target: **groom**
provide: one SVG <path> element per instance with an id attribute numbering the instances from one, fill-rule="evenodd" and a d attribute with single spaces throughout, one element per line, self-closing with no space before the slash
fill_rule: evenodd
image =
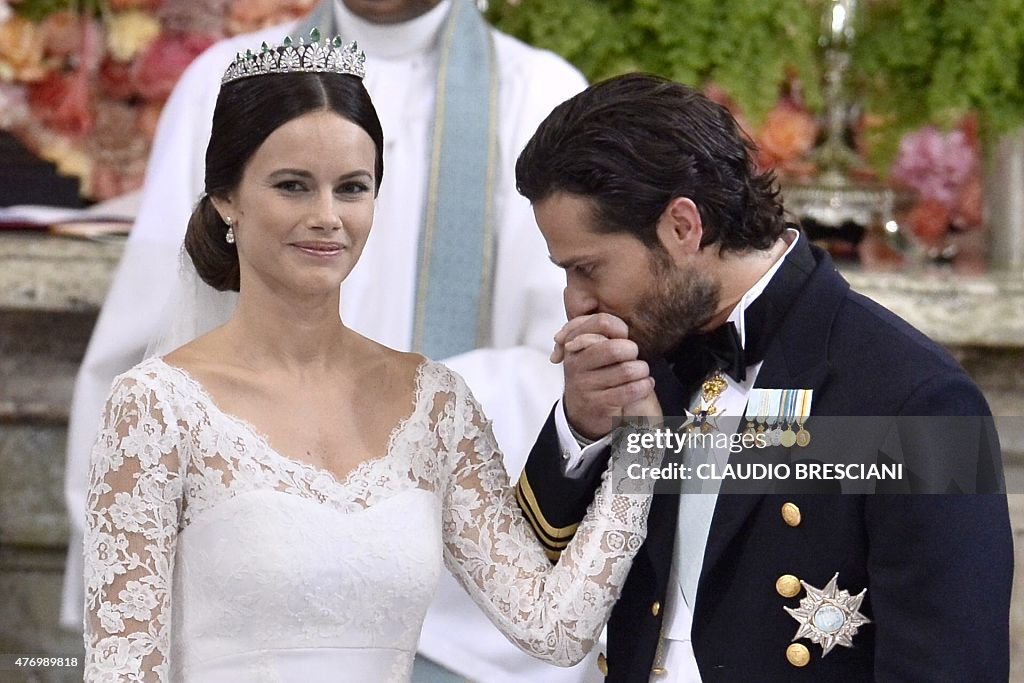
<path id="1" fill-rule="evenodd" d="M 557 334 L 554 360 L 563 362 L 566 388 L 535 445 L 516 492 L 521 506 L 554 559 L 568 543 L 608 462 L 607 437 L 614 417 L 654 389 L 666 415 L 682 415 L 696 406 L 741 416 L 755 399 L 797 389 L 812 416 L 989 416 L 985 400 L 967 375 L 945 351 L 882 307 L 851 291 L 828 257 L 785 219 L 774 176 L 755 169 L 750 146 L 727 111 L 685 86 L 645 75 L 630 75 L 599 83 L 554 109 L 518 158 L 518 190 L 531 201 L 552 260 L 566 271 L 565 307 L 570 322 Z M 718 495 L 657 495 L 649 515 L 649 533 L 608 624 L 608 649 L 598 662 L 608 681 L 796 681 L 941 680 L 1004 681 L 1008 678 L 1008 624 L 1013 553 L 1005 495 L 842 495 L 776 494 Z M 941 467 L 964 456 L 950 442 L 925 434 L 916 446 Z M 1002 475 L 996 447 L 992 477 L 1000 491 Z"/>

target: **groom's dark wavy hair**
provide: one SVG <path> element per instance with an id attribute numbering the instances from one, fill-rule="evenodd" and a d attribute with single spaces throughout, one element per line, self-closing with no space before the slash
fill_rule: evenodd
<path id="1" fill-rule="evenodd" d="M 560 191 L 591 199 L 598 231 L 631 233 L 650 248 L 661 249 L 656 232 L 657 221 L 671 200 L 683 196 L 695 202 L 703 224 L 702 246 L 718 244 L 723 251 L 767 250 L 787 227 L 774 172 L 758 172 L 752 157 L 756 149 L 726 109 L 689 87 L 653 75 L 631 74 L 602 81 L 556 107 L 538 128 L 516 162 L 517 190 L 534 204 Z"/>
<path id="2" fill-rule="evenodd" d="M 383 133 L 376 110 L 361 80 L 356 76 L 334 73 L 291 72 L 262 75 L 230 82 L 222 86 L 215 106 L 211 135 L 205 158 L 205 192 L 193 212 L 186 232 L 185 247 L 200 277 L 210 286 L 220 291 L 239 290 L 239 266 L 237 248 L 224 240 L 228 227 L 214 207 L 210 197 L 224 197 L 238 187 L 249 161 L 266 139 L 281 126 L 305 114 L 317 111 L 331 111 L 356 124 L 370 136 L 376 149 L 374 192 L 379 190 L 383 174 Z"/>

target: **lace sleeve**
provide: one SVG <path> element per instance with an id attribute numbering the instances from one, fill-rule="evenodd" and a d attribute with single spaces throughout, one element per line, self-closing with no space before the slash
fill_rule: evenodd
<path id="1" fill-rule="evenodd" d="M 127 374 L 116 382 L 106 406 L 97 441 L 92 452 L 87 498 L 87 514 L 85 540 L 85 681 L 169 681 L 171 580 L 182 495 L 181 461 L 178 450 L 177 425 L 154 389 Z"/>
<path id="2" fill-rule="evenodd" d="M 575 535 L 556 565 L 552 565 L 521 511 L 489 424 L 461 379 L 455 376 L 455 387 L 446 404 L 441 422 L 449 425 L 449 430 L 439 429 L 450 459 L 451 475 L 444 499 L 443 522 L 446 566 L 505 635 L 527 653 L 564 667 L 579 663 L 594 645 L 619 595 L 635 555 L 645 538 L 651 494 L 614 494 L 612 477 L 606 472 L 592 502 Z"/>

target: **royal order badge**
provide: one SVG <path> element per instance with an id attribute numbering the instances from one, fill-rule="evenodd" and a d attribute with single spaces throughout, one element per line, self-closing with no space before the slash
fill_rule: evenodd
<path id="1" fill-rule="evenodd" d="M 687 418 L 682 427 L 690 432 L 698 431 L 705 434 L 715 431 L 720 431 L 717 420 L 726 412 L 716 406 L 716 402 L 728 386 L 727 382 L 721 372 L 716 372 L 702 383 L 698 404 L 693 411 L 685 410 Z"/>
<path id="2" fill-rule="evenodd" d="M 808 594 L 801 600 L 798 608 L 783 607 L 800 625 L 792 641 L 804 638 L 822 646 L 824 658 L 837 644 L 846 647 L 853 647 L 852 639 L 859 627 L 871 621 L 858 611 L 867 590 L 863 589 L 857 596 L 851 596 L 847 590 L 837 590 L 837 572 L 823 589 L 816 588 L 801 580 L 800 582 Z"/>

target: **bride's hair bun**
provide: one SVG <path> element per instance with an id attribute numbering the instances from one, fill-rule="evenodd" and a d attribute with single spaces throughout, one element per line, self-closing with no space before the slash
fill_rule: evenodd
<path id="1" fill-rule="evenodd" d="M 199 275 L 204 282 L 218 291 L 238 291 L 240 282 L 238 253 L 235 244 L 227 242 L 225 238 L 229 226 L 221 218 L 209 196 L 204 194 L 195 208 L 189 220 L 184 245 Z"/>

